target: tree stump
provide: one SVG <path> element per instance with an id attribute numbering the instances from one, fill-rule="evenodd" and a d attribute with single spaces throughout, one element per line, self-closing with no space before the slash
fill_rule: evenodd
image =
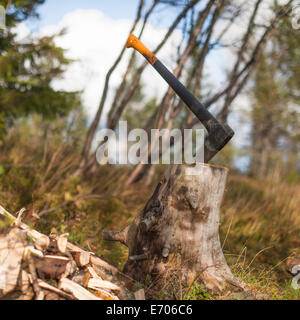
<path id="1" fill-rule="evenodd" d="M 175 263 L 180 273 L 182 283 L 191 284 L 197 277 L 203 282 L 207 289 L 214 291 L 221 291 L 225 284 L 229 284 L 240 289 L 245 289 L 246 285 L 240 280 L 234 277 L 225 260 L 220 243 L 219 234 L 219 211 L 225 187 L 228 169 L 206 164 L 198 164 L 194 167 L 186 165 L 170 165 L 145 207 L 129 226 L 121 231 L 115 231 L 103 230 L 103 236 L 104 240 L 119 241 L 129 247 L 129 257 L 123 271 L 135 280 L 142 281 L 149 275 L 153 277 L 166 276 L 171 264 Z"/>

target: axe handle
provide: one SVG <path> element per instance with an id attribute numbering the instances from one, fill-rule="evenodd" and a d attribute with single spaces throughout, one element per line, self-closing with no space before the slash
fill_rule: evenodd
<path id="1" fill-rule="evenodd" d="M 138 38 L 131 34 L 128 39 L 126 45 L 127 49 L 128 48 L 132 47 L 142 54 L 147 60 L 150 63 L 172 88 L 194 114 L 200 121 L 208 131 L 209 133 L 215 129 L 215 128 L 220 126 L 219 122 L 218 122 L 196 97 L 188 91 L 185 87 L 155 56 Z"/>
<path id="2" fill-rule="evenodd" d="M 205 139 L 204 152 L 204 161 L 207 162 L 225 146 L 234 134 L 233 130 L 226 124 L 221 125 L 217 120 L 203 105 L 194 95 L 189 92 L 181 82 L 160 62 L 150 50 L 144 46 L 142 42 L 132 34 L 128 38 L 126 45 L 127 48 L 132 47 L 142 54 L 147 60 L 166 81 L 200 121 L 207 130 L 208 134 Z"/>

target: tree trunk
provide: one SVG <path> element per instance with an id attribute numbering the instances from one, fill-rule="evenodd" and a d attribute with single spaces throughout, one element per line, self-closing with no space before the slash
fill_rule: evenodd
<path id="1" fill-rule="evenodd" d="M 171 165 L 158 185 L 154 193 L 142 211 L 128 227 L 121 231 L 103 231 L 103 238 L 106 240 L 119 241 L 129 247 L 129 257 L 123 271 L 135 280 L 142 281 L 149 275 L 156 279 L 159 275 L 165 277 L 175 264 L 180 271 L 180 277 L 183 284 L 189 285 L 198 277 L 210 291 L 220 291 L 227 283 L 244 290 L 247 286 L 241 281 L 233 276 L 226 262 L 221 248 L 219 236 L 219 211 L 225 187 L 228 169 L 206 164 L 198 164 L 197 167 L 182 165 Z"/>

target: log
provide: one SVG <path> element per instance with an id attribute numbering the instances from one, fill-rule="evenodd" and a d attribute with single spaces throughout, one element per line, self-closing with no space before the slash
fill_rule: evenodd
<path id="1" fill-rule="evenodd" d="M 197 278 L 203 282 L 207 289 L 214 291 L 220 291 L 227 284 L 242 291 L 248 287 L 240 280 L 235 278 L 227 264 L 221 248 L 219 236 L 219 223 L 220 209 L 226 182 L 228 169 L 222 167 L 205 164 L 197 164 L 196 168 L 186 165 L 174 165 L 170 166 L 156 188 L 152 196 L 142 211 L 127 228 L 121 231 L 103 231 L 103 238 L 107 240 L 119 241 L 127 245 L 129 249 L 129 257 L 123 272 L 138 281 L 143 281 L 147 275 L 151 275 L 153 279 L 166 278 L 168 271 L 176 265 L 176 270 L 180 270 L 181 281 L 188 286 Z"/>

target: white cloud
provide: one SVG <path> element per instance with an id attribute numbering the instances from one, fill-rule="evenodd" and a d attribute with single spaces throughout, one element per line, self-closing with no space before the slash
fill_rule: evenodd
<path id="1" fill-rule="evenodd" d="M 30 31 L 26 25 L 24 24 L 26 23 L 18 23 L 12 30 L 12 32 L 16 34 L 16 38 L 15 39 L 16 41 L 20 41 L 25 38 L 29 36 L 30 35 Z"/>

